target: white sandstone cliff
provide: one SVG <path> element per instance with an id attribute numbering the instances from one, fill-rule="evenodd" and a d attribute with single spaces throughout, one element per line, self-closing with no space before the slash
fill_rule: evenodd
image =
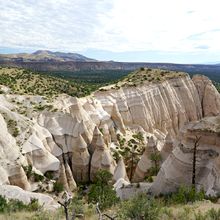
<path id="1" fill-rule="evenodd" d="M 28 96 L 16 96 L 4 94 L 0 94 L 0 125 L 1 129 L 0 138 L 0 184 L 6 184 L 17 185 L 24 189 L 29 190 L 33 189 L 33 182 L 27 178 L 23 168 L 31 165 L 36 172 L 42 175 L 49 171 L 54 172 L 54 178 L 62 182 L 67 190 L 74 190 L 77 182 L 86 182 L 94 178 L 95 173 L 102 168 L 109 170 L 113 174 L 116 172 L 122 173 L 120 178 L 128 178 L 124 173 L 124 168 L 119 172 L 112 155 L 110 147 L 113 142 L 117 146 L 117 133 L 125 134 L 129 131 L 134 133 L 140 130 L 150 133 L 156 137 L 165 138 L 169 133 L 170 139 L 174 139 L 179 133 L 179 129 L 187 122 L 199 120 L 204 116 L 215 115 L 219 114 L 220 97 L 218 93 L 214 87 L 206 77 L 200 76 L 194 77 L 192 81 L 189 76 L 185 75 L 157 83 L 150 83 L 146 82 L 136 87 L 122 87 L 119 89 L 112 89 L 105 91 L 99 91 L 87 97 L 79 99 L 65 95 L 59 97 L 51 104 L 58 110 L 55 112 L 50 112 L 46 110 L 39 112 L 34 111 L 31 102 L 42 103 L 46 102 L 42 97 Z M 145 155 L 142 158 L 137 167 L 136 178 L 142 178 L 148 167 L 145 167 L 144 159 Z M 16 121 L 20 133 L 16 136 L 9 133 L 10 127 L 8 123 L 10 119 Z M 27 114 L 23 115 L 14 109 L 21 108 L 15 103 L 19 101 L 25 105 L 27 110 Z M 166 148 L 164 157 L 168 157 L 170 150 Z M 159 140 L 161 144 L 164 140 Z"/>

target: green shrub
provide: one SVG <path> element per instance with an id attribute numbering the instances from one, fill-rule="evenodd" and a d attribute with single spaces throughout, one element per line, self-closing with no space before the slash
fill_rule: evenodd
<path id="1" fill-rule="evenodd" d="M 205 194 L 203 190 L 199 191 L 195 191 L 197 190 L 193 187 L 182 187 L 184 186 L 180 187 L 176 193 L 172 193 L 164 196 L 165 203 L 170 205 L 171 204 L 186 204 L 190 202 L 200 201 L 204 199 L 205 199 Z"/>
<path id="2" fill-rule="evenodd" d="M 36 211 L 40 209 L 41 208 L 37 199 L 33 198 L 32 197 L 31 201 L 27 206 L 27 210 L 30 211 Z"/>
<path id="3" fill-rule="evenodd" d="M 19 130 L 16 126 L 12 134 L 15 138 L 16 137 L 19 135 Z"/>
<path id="4" fill-rule="evenodd" d="M 94 184 L 91 185 L 89 190 L 88 197 L 88 201 L 91 203 L 99 203 L 101 211 L 102 210 L 108 208 L 109 208 L 115 204 L 119 201 L 119 199 L 116 195 L 116 193 L 113 189 L 112 178 L 112 174 L 105 170 L 99 170 L 101 171 L 97 172 Z"/>
<path id="5" fill-rule="evenodd" d="M 23 202 L 16 199 L 12 199 L 8 201 L 7 206 L 7 212 L 14 212 L 21 211 L 27 209 L 28 205 L 25 205 Z"/>
<path id="6" fill-rule="evenodd" d="M 27 165 L 29 166 L 23 166 L 23 168 L 25 172 L 28 179 L 30 179 L 30 178 L 32 175 L 32 165 Z"/>
<path id="7" fill-rule="evenodd" d="M 206 219 L 211 220 L 219 220 L 220 218 L 220 209 L 216 210 L 214 208 L 210 209 L 209 211 L 207 211 L 206 215 Z"/>
<path id="8" fill-rule="evenodd" d="M 208 220 L 206 218 L 207 216 L 202 214 L 200 210 L 198 213 L 194 213 L 194 216 L 195 220 Z"/>
<path id="9" fill-rule="evenodd" d="M 127 201 L 122 202 L 120 206 L 119 213 L 119 218 L 121 219 L 134 220 L 140 220 L 144 219 L 149 220 L 155 220 L 160 219 L 160 211 L 161 209 L 155 199 L 147 197 L 147 195 L 143 194 L 139 194 L 139 195 Z"/>
<path id="10" fill-rule="evenodd" d="M 40 207 L 37 199 L 31 199 L 30 203 L 26 205 L 22 201 L 15 199 L 9 199 L 8 201 L 3 197 L 0 194 L 0 212 L 3 213 L 5 212 L 6 213 L 22 211 L 22 210 L 27 211 L 35 211 L 39 210 Z"/>
<path id="11" fill-rule="evenodd" d="M 194 219 L 197 220 L 219 220 L 220 218 L 220 209 L 215 209 L 213 208 L 209 210 L 203 214 L 202 214 L 200 210 L 198 213 L 194 213 Z"/>
<path id="12" fill-rule="evenodd" d="M 34 178 L 35 183 L 36 182 L 43 181 L 44 180 L 44 176 L 43 175 L 39 175 L 39 174 L 33 172 L 33 174 L 32 174 Z"/>
<path id="13" fill-rule="evenodd" d="M 7 201 L 4 197 L 0 195 L 0 212 L 4 212 L 7 206 Z"/>
<path id="14" fill-rule="evenodd" d="M 63 191 L 64 191 L 64 187 L 63 184 L 57 181 L 56 181 L 53 186 L 53 188 L 54 192 L 59 193 Z"/>
<path id="15" fill-rule="evenodd" d="M 48 171 L 44 174 L 47 179 L 52 180 L 53 178 L 53 171 Z"/>
<path id="16" fill-rule="evenodd" d="M 69 210 L 72 211 L 74 209 L 75 214 L 84 214 L 85 210 L 84 204 L 85 205 L 83 200 L 77 196 L 78 197 L 74 197 L 71 201 L 70 205 L 69 206 Z"/>

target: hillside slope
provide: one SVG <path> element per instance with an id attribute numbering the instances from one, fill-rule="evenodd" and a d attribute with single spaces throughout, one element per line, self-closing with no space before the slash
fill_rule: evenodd
<path id="1" fill-rule="evenodd" d="M 44 96 L 51 97 L 64 93 L 74 96 L 79 97 L 89 95 L 93 91 L 99 87 L 99 84 L 80 83 L 73 80 L 69 80 L 58 77 L 37 73 L 25 69 L 9 68 L 0 67 L 0 84 L 9 87 L 11 94 L 28 95 L 40 95 Z"/>

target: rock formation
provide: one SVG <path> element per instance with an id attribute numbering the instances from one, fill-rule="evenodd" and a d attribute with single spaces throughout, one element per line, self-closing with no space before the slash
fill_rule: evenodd
<path id="1" fill-rule="evenodd" d="M 9 199 L 16 199 L 23 202 L 25 204 L 29 204 L 31 201 L 31 199 L 37 199 L 39 204 L 40 205 L 46 210 L 53 210 L 61 206 L 51 197 L 47 195 L 40 193 L 29 192 L 21 189 L 20 187 L 8 185 L 1 185 L 0 188 L 0 195 L 1 195 Z"/>
<path id="2" fill-rule="evenodd" d="M 123 159 L 124 158 L 120 158 L 117 164 L 117 168 L 116 166 L 113 178 L 116 182 L 120 179 L 122 179 L 128 182 L 129 182 L 129 179 L 127 175 L 126 169 Z"/>
<path id="3" fill-rule="evenodd" d="M 195 180 L 197 188 L 203 188 L 207 194 L 214 195 L 220 192 L 220 181 L 219 183 L 220 175 L 219 177 L 220 171 L 220 135 L 220 116 L 214 117 L 207 117 L 199 121 L 189 123 L 180 130 L 179 138 L 175 143 L 174 149 L 167 159 L 163 164 L 157 176 L 155 181 L 152 186 L 150 191 L 154 194 L 167 193 L 172 192 L 182 185 L 191 186 L 192 184 L 193 162 L 194 149 L 196 145 L 196 176 Z"/>
<path id="4" fill-rule="evenodd" d="M 173 148 L 173 141 L 170 135 L 169 136 L 169 132 L 166 137 L 164 145 L 161 150 L 160 152 L 162 159 L 163 163 L 167 158 L 172 152 Z"/>
<path id="5" fill-rule="evenodd" d="M 107 170 L 111 173 L 114 174 L 115 166 L 116 166 L 115 162 L 112 157 L 110 150 L 106 145 L 102 136 L 102 134 L 98 134 L 97 140 L 96 141 L 94 153 L 92 155 L 91 162 L 90 179 L 93 181 L 98 170 L 103 169 Z"/>
<path id="6" fill-rule="evenodd" d="M 175 176 L 177 168 L 182 166 L 177 161 L 186 160 L 186 165 L 190 160 L 177 145 L 170 155 L 172 148 L 170 139 L 175 139 L 179 133 L 179 129 L 189 122 L 199 120 L 203 117 L 220 114 L 220 101 L 219 94 L 211 83 L 206 77 L 197 76 L 192 79 L 186 74 L 181 76 L 154 83 L 144 82 L 137 86 L 105 89 L 107 91 L 98 91 L 89 96 L 80 99 L 66 95 L 61 95 L 51 102 L 40 96 L 30 96 L 20 95 L 0 94 L 0 125 L 1 129 L 0 138 L 0 185 L 10 184 L 19 186 L 27 190 L 32 190 L 33 184 L 22 167 L 33 167 L 32 171 L 42 175 L 53 172 L 53 178 L 62 182 L 67 190 L 74 190 L 77 182 L 86 182 L 94 177 L 95 173 L 100 169 L 107 169 L 114 175 L 115 181 L 119 179 L 128 180 L 122 161 L 117 165 L 113 159 L 110 147 L 112 143 L 118 145 L 117 134 L 125 135 L 134 134 L 138 129 L 158 138 L 158 149 L 162 148 L 162 158 L 166 159 L 158 176 L 168 175 L 166 165 L 170 170 L 170 175 Z M 139 161 L 134 178 L 136 182 L 142 180 L 151 165 L 149 159 L 149 147 Z M 49 104 L 56 108 L 56 111 L 36 111 L 35 105 Z M 219 146 L 210 136 L 210 143 Z M 169 176 L 163 178 L 166 186 L 166 180 L 170 181 Z M 169 166 L 170 160 L 174 163 L 176 167 Z M 27 110 L 24 114 L 20 112 L 20 108 Z M 218 184 L 213 182 L 211 190 Z M 164 140 L 167 135 L 167 139 L 163 149 Z M 202 167 L 208 167 L 207 163 Z M 150 147 L 151 138 L 148 143 Z M 179 158 L 174 160 L 170 158 Z"/>
<path id="7" fill-rule="evenodd" d="M 204 117 L 207 116 L 214 116 L 220 113 L 220 95 L 210 80 L 205 76 L 199 75 L 197 75 L 193 77 L 193 81 L 197 89 L 202 107 L 202 112 Z"/>
<path id="8" fill-rule="evenodd" d="M 89 166 L 90 156 L 88 151 L 86 142 L 84 140 L 80 134 L 75 146 L 73 146 L 72 161 L 72 165 L 73 175 L 76 181 L 79 182 L 87 182 L 89 179 Z"/>
<path id="9" fill-rule="evenodd" d="M 148 143 L 142 156 L 140 160 L 137 165 L 133 179 L 133 182 L 139 182 L 143 181 L 146 176 L 147 175 L 149 170 L 153 165 L 153 163 L 151 159 L 151 155 L 156 152 L 158 152 L 157 148 L 157 144 L 155 139 L 153 136 L 149 138 Z"/>

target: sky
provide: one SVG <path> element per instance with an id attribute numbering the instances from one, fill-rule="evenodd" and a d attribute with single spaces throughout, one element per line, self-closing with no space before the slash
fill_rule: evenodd
<path id="1" fill-rule="evenodd" d="M 219 8 L 220 4 L 218 0 L 0 0 L 0 53 L 9 53 L 32 52 L 39 50 L 45 50 L 80 53 L 86 56 L 100 60 L 109 60 L 135 62 L 164 62 L 187 63 L 220 63 L 220 17 Z"/>

